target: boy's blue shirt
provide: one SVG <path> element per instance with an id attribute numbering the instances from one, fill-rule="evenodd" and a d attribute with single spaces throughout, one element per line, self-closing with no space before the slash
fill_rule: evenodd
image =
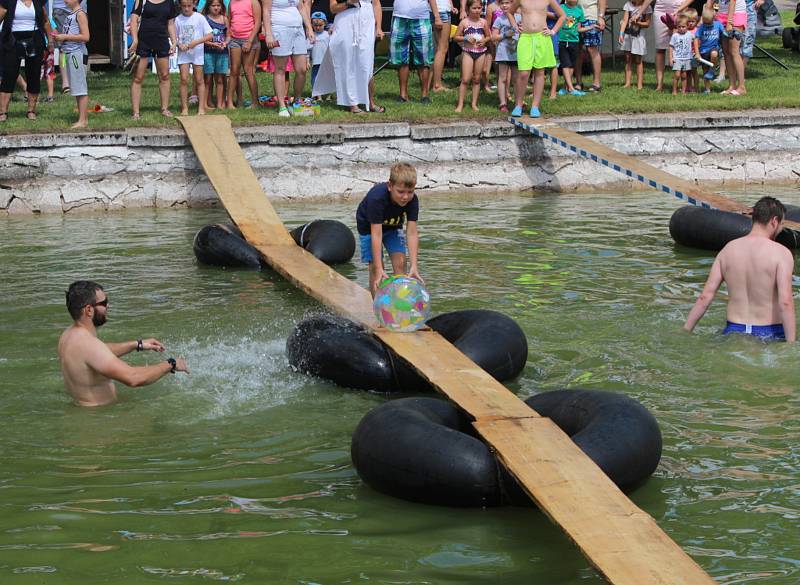
<path id="1" fill-rule="evenodd" d="M 372 187 L 359 205 L 356 214 L 357 228 L 359 235 L 370 235 L 372 224 L 382 224 L 384 230 L 397 229 L 402 228 L 404 220 L 411 221 L 418 221 L 419 201 L 416 193 L 405 207 L 392 202 L 387 182 L 382 182 Z"/>
<path id="2" fill-rule="evenodd" d="M 695 30 L 695 35 L 699 42 L 699 50 L 701 54 L 706 54 L 713 50 L 719 50 L 721 36 L 725 29 L 720 22 L 715 20 L 710 26 L 702 22 Z"/>

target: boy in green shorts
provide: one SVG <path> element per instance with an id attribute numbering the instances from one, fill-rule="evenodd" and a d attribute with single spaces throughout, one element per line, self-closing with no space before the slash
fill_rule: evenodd
<path id="1" fill-rule="evenodd" d="M 545 70 L 556 66 L 556 62 L 551 38 L 561 27 L 565 19 L 565 13 L 556 0 L 513 0 L 508 11 L 509 20 L 513 19 L 513 14 L 521 7 L 522 15 L 521 34 L 517 45 L 518 79 L 516 86 L 516 104 L 511 114 L 514 118 L 522 116 L 522 107 L 531 70 L 534 76 L 532 100 L 530 116 L 536 118 L 540 117 L 539 107 L 543 92 L 545 80 Z M 546 22 L 548 4 L 557 18 L 553 28 L 548 28 Z"/>

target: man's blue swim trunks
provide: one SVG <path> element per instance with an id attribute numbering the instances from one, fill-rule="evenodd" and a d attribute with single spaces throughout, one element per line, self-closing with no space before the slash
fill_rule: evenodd
<path id="1" fill-rule="evenodd" d="M 761 325 L 740 324 L 727 321 L 723 334 L 738 333 L 745 334 L 765 339 L 785 340 L 785 334 L 783 324 Z"/>

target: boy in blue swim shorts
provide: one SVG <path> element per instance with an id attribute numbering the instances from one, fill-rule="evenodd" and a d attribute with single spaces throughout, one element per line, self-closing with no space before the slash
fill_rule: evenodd
<path id="1" fill-rule="evenodd" d="M 362 262 L 369 264 L 369 290 L 374 297 L 380 282 L 388 277 L 384 269 L 382 248 L 387 247 L 394 274 L 406 274 L 406 255 L 411 262 L 407 273 L 412 277 L 422 281 L 418 273 L 417 260 L 418 245 L 419 241 L 417 227 L 419 203 L 415 190 L 418 175 L 414 167 L 406 163 L 396 163 L 391 168 L 388 182 L 376 184 L 359 204 L 356 215 Z M 403 229 L 404 221 L 406 225 L 406 233 L 404 238 Z"/>
<path id="2" fill-rule="evenodd" d="M 786 210 L 781 202 L 771 197 L 762 197 L 752 209 L 752 228 L 748 235 L 733 240 L 726 245 L 716 257 L 702 292 L 690 312 L 684 325 L 685 330 L 691 332 L 704 314 L 722 283 L 726 283 L 728 291 L 727 323 L 723 334 L 739 333 L 766 339 L 783 340 L 793 343 L 796 339 L 796 321 L 792 285 L 794 259 L 791 251 L 774 240 L 783 228 L 783 221 Z"/>

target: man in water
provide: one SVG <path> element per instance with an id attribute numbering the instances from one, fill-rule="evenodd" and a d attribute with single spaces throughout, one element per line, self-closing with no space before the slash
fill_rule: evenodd
<path id="1" fill-rule="evenodd" d="M 771 197 L 764 197 L 757 202 L 752 211 L 753 226 L 749 234 L 728 243 L 717 256 L 712 266 L 710 274 L 699 297 L 684 324 L 684 329 L 691 332 L 707 310 L 722 282 L 727 284 L 729 296 L 727 311 L 727 325 L 723 333 L 743 333 L 763 338 L 785 340 L 790 343 L 796 341 L 796 325 L 792 286 L 794 259 L 789 249 L 774 241 L 782 229 L 785 208 L 781 202 Z"/>
<path id="2" fill-rule="evenodd" d="M 59 357 L 66 388 L 80 406 L 98 406 L 113 402 L 117 397 L 114 379 L 132 388 L 152 384 L 168 373 L 189 372 L 183 357 L 173 358 L 148 366 L 130 366 L 118 358 L 132 351 L 152 350 L 162 353 L 166 348 L 156 339 L 138 340 L 120 343 L 104 343 L 97 338 L 97 328 L 106 323 L 109 306 L 108 298 L 100 284 L 89 281 L 77 281 L 71 284 L 66 294 L 66 306 L 74 321 L 61 335 L 58 346 Z"/>

